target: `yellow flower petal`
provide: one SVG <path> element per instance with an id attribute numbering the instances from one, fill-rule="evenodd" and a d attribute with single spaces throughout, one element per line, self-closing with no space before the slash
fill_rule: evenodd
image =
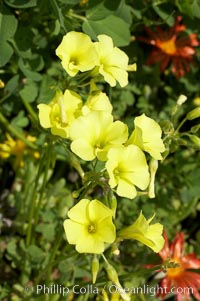
<path id="1" fill-rule="evenodd" d="M 157 123 L 152 119 L 148 117 L 144 114 L 140 116 L 135 118 L 134 125 L 135 123 L 135 129 L 131 135 L 127 143 L 127 145 L 131 144 L 135 144 L 143 150 L 149 153 L 154 159 L 161 160 L 162 158 L 161 153 L 165 151 L 165 147 L 163 142 L 161 138 L 162 132 L 162 131 L 158 123 Z"/>
<path id="2" fill-rule="evenodd" d="M 154 252 L 158 252 L 163 248 L 164 244 L 164 239 L 162 235 L 163 230 L 163 226 L 159 223 L 156 223 L 152 225 L 150 225 L 150 223 L 154 217 L 154 216 L 148 220 L 146 220 L 144 216 L 141 212 L 137 220 L 130 226 L 118 232 L 118 235 L 119 239 L 135 239 L 146 245 L 151 248 Z"/>
<path id="3" fill-rule="evenodd" d="M 108 150 L 112 147 L 117 147 L 122 145 L 122 143 L 126 142 L 128 134 L 128 129 L 126 125 L 119 121 L 113 122 L 113 116 L 107 112 L 99 111 L 95 111 L 87 114 L 76 119 L 72 124 L 70 128 L 70 137 L 73 141 L 71 145 L 71 148 L 74 153 L 80 157 L 85 160 L 92 160 L 96 157 L 102 161 L 106 161 L 107 155 Z"/>
<path id="4" fill-rule="evenodd" d="M 79 71 L 84 72 L 93 69 L 97 63 L 97 54 L 94 45 L 91 40 L 89 36 L 81 32 L 70 31 L 63 38 L 61 44 L 57 47 L 56 51 L 56 55 L 60 58 L 63 67 L 70 76 L 75 76 Z"/>
<path id="5" fill-rule="evenodd" d="M 100 91 L 96 92 L 96 90 L 94 94 L 93 92 L 87 99 L 83 107 L 82 108 L 83 115 L 85 115 L 92 111 L 105 111 L 109 113 L 113 112 L 112 111 L 112 106 L 109 99 L 106 94 Z"/>
<path id="6" fill-rule="evenodd" d="M 147 188 L 148 184 L 149 184 L 150 178 L 149 172 L 144 153 L 136 145 L 130 145 L 126 147 L 116 148 L 111 148 L 108 153 L 108 159 L 106 163 L 106 168 L 108 172 L 110 180 L 109 181 L 109 185 L 113 188 L 118 185 L 117 189 L 117 193 L 122 196 L 129 198 L 133 198 L 136 196 L 135 187 L 136 186 L 143 190 Z"/>
<path id="7" fill-rule="evenodd" d="M 112 40 L 109 36 L 103 35 L 99 35 L 98 38 L 99 42 L 94 43 L 98 54 L 99 60 L 99 73 L 103 76 L 105 81 L 109 83 L 111 87 L 115 86 L 117 81 L 118 81 L 121 86 L 123 87 L 128 84 L 128 75 L 127 71 L 128 67 L 128 56 L 122 51 L 118 48 L 113 46 L 113 44 Z"/>
<path id="8" fill-rule="evenodd" d="M 79 138 L 81 139 L 77 139 L 71 143 L 70 147 L 72 151 L 73 152 L 79 156 L 81 158 L 86 161 L 92 161 L 96 156 L 94 150 L 94 148 L 88 142 L 83 139 Z"/>
<path id="9" fill-rule="evenodd" d="M 68 215 L 70 219 L 81 224 L 87 224 L 88 220 L 88 207 L 90 203 L 91 202 L 87 199 L 83 199 L 80 201 L 73 207 L 68 211 Z"/>
<path id="10" fill-rule="evenodd" d="M 50 117 L 51 109 L 48 105 L 44 104 L 40 104 L 36 107 L 39 109 L 39 119 L 40 123 L 43 128 L 50 128 L 52 124 L 51 123 Z"/>
<path id="11" fill-rule="evenodd" d="M 113 213 L 111 209 L 107 207 L 97 200 L 90 201 L 87 199 L 82 199 L 79 203 L 69 210 L 68 215 L 70 219 L 64 220 L 64 227 L 67 239 L 70 244 L 76 245 L 76 250 L 80 253 L 90 253 L 99 254 L 104 251 L 104 243 L 113 243 L 116 237 L 115 227 L 112 221 Z"/>
<path id="12" fill-rule="evenodd" d="M 132 199 L 136 197 L 137 196 L 137 192 L 135 186 L 131 183 L 130 183 L 127 181 L 123 179 L 119 179 L 118 185 L 117 188 L 117 193 L 118 195 L 124 197 L 122 196 L 126 196 L 128 198 Z"/>
<path id="13" fill-rule="evenodd" d="M 48 105 L 44 104 L 38 104 L 39 114 L 39 118 L 41 126 L 45 128 L 51 128 L 51 134 L 60 136 L 63 138 L 69 138 L 69 127 L 75 118 L 77 118 L 80 114 L 80 110 L 82 105 L 82 101 L 80 96 L 76 93 L 70 90 L 65 90 L 64 95 L 61 91 L 57 91 L 55 96 L 51 102 Z"/>

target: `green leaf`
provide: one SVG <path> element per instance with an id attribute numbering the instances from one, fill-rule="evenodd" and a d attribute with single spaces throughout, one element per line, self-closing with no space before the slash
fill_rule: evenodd
<path id="1" fill-rule="evenodd" d="M 49 241 L 53 241 L 55 237 L 55 228 L 56 224 L 55 223 L 53 224 L 40 224 L 36 227 L 36 231 L 40 233 L 42 233 L 44 239 L 48 240 Z"/>
<path id="2" fill-rule="evenodd" d="M 1 43 L 8 40 L 8 39 L 13 37 L 16 31 L 17 27 L 17 20 L 14 15 L 10 14 L 8 10 L 3 9 L 0 13 L 0 43 Z"/>
<path id="3" fill-rule="evenodd" d="M 124 20 L 124 21 L 130 25 L 131 25 L 132 21 L 131 8 L 130 6 L 126 4 L 124 0 L 122 0 L 117 10 L 115 11 L 115 15 L 119 17 Z"/>
<path id="4" fill-rule="evenodd" d="M 17 116 L 12 119 L 11 124 L 13 127 L 18 128 L 22 128 L 26 127 L 29 123 L 29 121 L 27 117 L 25 117 L 25 115 L 24 111 L 20 111 Z"/>
<path id="5" fill-rule="evenodd" d="M 103 1 L 90 9 L 87 10 L 87 14 L 86 15 L 87 19 L 94 20 L 94 21 L 103 19 L 110 15 L 114 14 L 114 13 L 117 9 L 120 3 L 120 1 L 119 0 L 117 1 L 113 1 L 111 2 L 107 1 Z"/>
<path id="6" fill-rule="evenodd" d="M 15 91 L 17 88 L 19 84 L 19 75 L 17 74 L 18 75 L 14 75 L 7 83 L 5 87 L 5 91 L 9 93 L 11 93 L 15 92 Z"/>
<path id="7" fill-rule="evenodd" d="M 30 256 L 30 260 L 34 263 L 40 263 L 44 260 L 46 256 L 42 249 L 40 248 L 35 245 L 30 245 L 27 250 L 28 255 Z"/>
<path id="8" fill-rule="evenodd" d="M 23 8 L 21 9 L 26 8 L 33 7 L 37 5 L 37 0 L 25 0 L 27 1 L 23 0 L 4 0 L 7 5 L 11 7 L 18 8 Z"/>
<path id="9" fill-rule="evenodd" d="M 21 57 L 18 62 L 18 65 L 20 69 L 24 74 L 26 77 L 34 81 L 39 81 L 43 78 L 42 77 L 38 72 L 33 71 L 29 69 L 30 67 L 26 64 L 25 63 L 25 62 Z"/>
<path id="10" fill-rule="evenodd" d="M 66 30 L 64 19 L 64 17 L 61 9 L 58 5 L 56 0 L 50 0 L 50 4 L 55 14 L 59 21 L 62 28 Z"/>
<path id="11" fill-rule="evenodd" d="M 184 13 L 188 15 L 192 18 L 195 17 L 200 18 L 200 0 L 176 0 L 176 5 L 182 14 L 183 13 Z"/>
<path id="12" fill-rule="evenodd" d="M 36 83 L 31 80 L 28 80 L 23 88 L 24 89 L 21 89 L 19 93 L 22 99 L 30 103 L 34 101 L 36 99 L 38 92 L 38 88 Z"/>
<path id="13" fill-rule="evenodd" d="M 14 51 L 13 50 L 9 43 L 5 42 L 1 43 L 0 44 L 0 67 L 4 66 L 10 59 Z"/>
<path id="14" fill-rule="evenodd" d="M 169 26 L 173 26 L 174 22 L 174 17 L 172 15 L 173 11 L 172 10 L 171 15 L 169 11 L 165 11 L 164 8 L 159 7 L 157 6 L 153 6 L 154 10 L 164 22 L 166 22 Z"/>
<path id="15" fill-rule="evenodd" d="M 40 86 L 38 99 L 38 103 L 49 103 L 53 98 L 55 94 L 55 89 L 52 89 L 51 87 L 56 84 L 55 83 L 52 78 L 48 75 L 44 75 Z"/>
<path id="16" fill-rule="evenodd" d="M 104 19 L 95 21 L 89 20 L 87 20 L 83 23 L 82 28 L 85 33 L 89 35 L 90 35 L 93 40 L 97 40 L 97 36 L 100 34 L 105 34 L 111 37 L 112 37 L 115 46 L 124 46 L 129 45 L 130 41 L 130 33 L 128 25 L 125 21 L 118 17 L 113 15 L 110 15 Z"/>

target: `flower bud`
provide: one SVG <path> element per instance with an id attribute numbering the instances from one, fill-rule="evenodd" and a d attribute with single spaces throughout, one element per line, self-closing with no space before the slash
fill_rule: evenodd
<path id="1" fill-rule="evenodd" d="M 154 159 L 153 158 L 150 162 L 149 169 L 150 167 L 150 181 L 148 193 L 149 198 L 155 198 L 155 189 L 154 185 L 156 172 L 158 167 L 158 161 Z"/>
<path id="2" fill-rule="evenodd" d="M 0 89 L 5 87 L 5 83 L 0 79 Z"/>
<path id="3" fill-rule="evenodd" d="M 92 267 L 91 265 L 92 273 L 92 283 L 94 284 L 96 281 L 97 276 L 99 269 L 99 261 L 97 257 L 98 256 L 94 256 L 92 262 Z"/>
<path id="4" fill-rule="evenodd" d="M 186 116 L 187 119 L 190 120 L 196 119 L 196 118 L 200 117 L 200 107 L 198 107 L 194 109 L 189 112 Z"/>
<path id="5" fill-rule="evenodd" d="M 121 285 L 119 281 L 117 272 L 116 271 L 112 265 L 108 264 L 106 264 L 106 269 L 109 280 L 110 280 L 117 286 L 121 287 Z"/>
<path id="6" fill-rule="evenodd" d="M 200 147 L 200 138 L 195 135 L 190 135 L 189 137 L 192 142 L 199 147 Z"/>
<path id="7" fill-rule="evenodd" d="M 192 129 L 190 129 L 192 133 L 196 133 L 200 128 L 200 124 L 196 125 L 192 127 L 190 128 Z"/>
<path id="8" fill-rule="evenodd" d="M 128 65 L 127 71 L 129 72 L 136 71 L 137 71 L 137 66 L 135 62 L 134 64 L 132 64 Z"/>
<path id="9" fill-rule="evenodd" d="M 177 105 L 180 106 L 184 103 L 186 102 L 187 98 L 185 95 L 180 95 L 177 101 Z"/>
<path id="10" fill-rule="evenodd" d="M 106 269 L 107 273 L 109 280 L 110 280 L 118 287 L 118 291 L 124 301 L 130 301 L 130 297 L 125 291 L 121 285 L 119 281 L 117 272 L 116 271 L 113 266 L 108 263 L 107 262 Z"/>

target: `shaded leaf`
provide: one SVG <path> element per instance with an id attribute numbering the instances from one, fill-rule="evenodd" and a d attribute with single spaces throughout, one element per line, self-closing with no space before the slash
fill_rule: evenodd
<path id="1" fill-rule="evenodd" d="M 30 256 L 30 260 L 34 263 L 40 263 L 44 260 L 46 255 L 45 254 L 42 249 L 38 247 L 35 245 L 30 245 L 27 250 L 28 255 Z"/>
<path id="2" fill-rule="evenodd" d="M 4 66 L 7 62 L 8 63 L 14 51 L 13 50 L 9 43 L 5 42 L 1 43 L 0 44 L 0 67 Z"/>
<path id="3" fill-rule="evenodd" d="M 130 42 L 130 33 L 129 28 L 126 22 L 117 16 L 111 15 L 104 19 L 95 21 L 90 20 L 86 20 L 83 24 L 82 27 L 83 31 L 87 34 L 90 35 L 93 40 L 97 40 L 97 36 L 100 34 L 105 34 L 111 37 L 112 37 L 115 46 L 125 46 L 129 44 Z"/>
<path id="4" fill-rule="evenodd" d="M 29 122 L 28 118 L 24 116 L 24 114 L 25 116 L 24 111 L 20 111 L 16 117 L 12 119 L 11 124 L 14 127 L 22 128 L 26 127 L 29 123 Z"/>
<path id="5" fill-rule="evenodd" d="M 36 99 L 38 92 L 38 88 L 35 82 L 34 82 L 30 80 L 28 80 L 24 87 L 23 86 L 23 90 L 22 88 L 19 93 L 23 100 L 24 100 L 30 103 L 34 101 Z"/>
<path id="6" fill-rule="evenodd" d="M 18 8 L 26 8 L 33 7 L 37 5 L 37 0 L 25 0 L 27 1 L 21 0 L 4 0 L 7 5 L 11 7 Z"/>
<path id="7" fill-rule="evenodd" d="M 9 92 L 10 93 L 16 92 L 15 91 L 18 86 L 19 82 L 19 75 L 17 74 L 18 75 L 14 75 L 7 83 L 5 87 L 5 91 Z"/>
<path id="8" fill-rule="evenodd" d="M 0 43 L 1 43 L 8 40 L 9 38 L 13 37 L 16 31 L 17 27 L 17 20 L 14 15 L 10 14 L 8 11 L 3 9 L 0 13 Z"/>
<path id="9" fill-rule="evenodd" d="M 21 57 L 18 62 L 18 65 L 21 71 L 23 72 L 26 77 L 31 79 L 35 81 L 40 81 L 42 78 L 42 76 L 37 72 L 30 70 L 26 64 L 25 66 L 25 62 Z"/>

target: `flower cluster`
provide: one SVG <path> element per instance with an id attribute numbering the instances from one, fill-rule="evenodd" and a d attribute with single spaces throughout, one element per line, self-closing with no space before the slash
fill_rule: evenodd
<path id="1" fill-rule="evenodd" d="M 72 78 L 80 72 L 88 72 L 86 78 L 90 78 L 90 93 L 84 98 L 73 90 L 57 91 L 52 101 L 48 104 L 38 104 L 40 125 L 44 128 L 50 129 L 52 134 L 69 140 L 71 151 L 82 160 L 89 161 L 101 161 L 103 165 L 100 177 L 103 177 L 107 190 L 120 196 L 132 199 L 136 197 L 138 193 L 136 187 L 142 190 L 147 190 L 149 185 L 152 196 L 155 174 L 155 169 L 149 168 L 149 161 L 162 159 L 161 153 L 166 151 L 161 137 L 162 133 L 160 126 L 152 119 L 143 114 L 134 119 L 134 131 L 129 135 L 128 126 L 120 120 L 114 120 L 112 113 L 112 105 L 107 95 L 97 88 L 96 84 L 102 76 L 111 87 L 115 86 L 117 82 L 123 87 L 128 84 L 128 75 L 127 70 L 133 70 L 134 66 L 128 66 L 128 56 L 118 48 L 114 47 L 112 39 L 105 35 L 98 36 L 98 42 L 93 42 L 86 34 L 72 31 L 66 34 L 56 50 L 63 67 Z M 64 221 L 64 228 L 68 242 L 76 246 L 76 250 L 80 253 L 87 253 L 100 254 L 104 252 L 107 244 L 117 243 L 125 239 L 135 239 L 147 245 L 155 252 L 159 252 L 164 242 L 162 235 L 163 226 L 159 224 L 150 225 L 152 218 L 148 221 L 141 213 L 134 224 L 116 233 L 114 222 L 116 206 L 107 206 L 97 199 L 90 200 L 83 197 L 68 213 L 69 218 Z M 85 177 L 84 182 L 87 182 Z"/>
<path id="2" fill-rule="evenodd" d="M 130 69 L 135 70 L 135 65 L 133 65 L 131 69 L 128 64 L 128 56 L 122 51 L 118 48 L 114 47 L 113 43 L 112 38 L 106 35 L 98 35 L 98 42 L 92 42 L 89 36 L 81 32 L 77 32 L 71 31 L 66 34 L 63 38 L 61 44 L 57 47 L 56 51 L 56 55 L 61 59 L 62 66 L 70 76 L 74 77 L 79 71 L 81 72 L 90 71 L 92 76 L 94 77 L 99 75 L 103 76 L 104 80 L 112 86 L 115 86 L 118 81 L 122 88 L 128 84 L 128 75 L 127 71 Z"/>

